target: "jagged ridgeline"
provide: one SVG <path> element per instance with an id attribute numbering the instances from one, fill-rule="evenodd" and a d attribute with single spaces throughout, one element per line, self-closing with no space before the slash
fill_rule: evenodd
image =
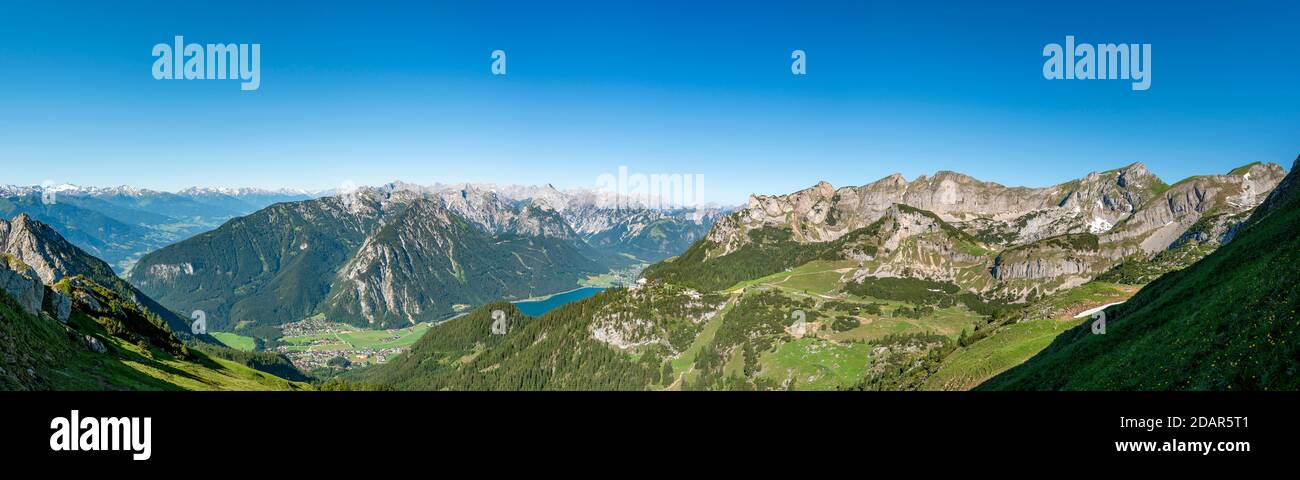
<path id="1" fill-rule="evenodd" d="M 701 237 L 716 214 L 715 210 L 667 211 L 645 209 L 607 210 L 556 191 L 499 192 L 467 186 L 452 189 L 395 184 L 340 196 L 278 204 L 143 257 L 130 276 L 132 281 L 164 304 L 181 311 L 205 310 L 211 329 L 228 331 L 279 325 L 320 314 L 332 321 L 375 327 L 397 327 L 446 318 L 465 308 L 501 299 L 518 299 L 575 289 L 579 281 L 617 267 L 657 260 L 670 254 L 662 251 Z"/>
<path id="2" fill-rule="evenodd" d="M 1168 186 L 1137 164 L 1045 189 L 1009 188 L 945 172 L 908 183 L 896 176 L 866 186 L 835 189 L 826 184 L 782 197 L 754 197 L 749 205 L 719 220 L 711 232 L 681 255 L 646 269 L 647 282 L 575 302 L 538 318 L 522 318 L 506 304 L 491 305 L 434 327 L 411 351 L 383 365 L 359 372 L 336 386 L 432 389 L 879 389 L 968 388 L 1035 354 L 1055 335 L 1081 323 L 1078 313 L 1127 299 L 1139 287 L 1095 280 L 1102 274 L 1121 275 L 1133 261 L 1175 270 L 1186 263 L 1154 261 L 1175 252 L 1189 264 L 1223 244 L 1235 245 L 1257 227 L 1246 227 L 1251 213 L 1286 174 L 1276 165 L 1253 164 L 1222 175 L 1198 176 Z M 493 309 L 506 311 L 518 322 L 505 335 L 492 335 Z"/>
<path id="3" fill-rule="evenodd" d="M 0 313 L 0 350 L 8 363 L 0 369 L 0 389 L 14 390 L 43 389 L 80 390 L 121 389 L 296 389 L 305 387 L 256 370 L 261 369 L 291 379 L 306 380 L 283 356 L 267 353 L 247 354 L 204 343 L 205 338 L 188 336 L 188 322 L 163 308 L 114 275 L 107 264 L 70 244 L 51 228 L 22 214 L 10 221 L 0 221 Z M 185 328 L 188 345 L 172 331 L 173 323 Z"/>
<path id="4" fill-rule="evenodd" d="M 0 290 L 0 350 L 8 361 L 0 371 L 0 390 L 294 390 L 310 388 L 304 384 L 290 382 L 230 360 L 187 347 L 170 332 L 160 318 L 141 306 L 82 276 L 64 279 L 52 287 L 46 287 L 46 299 L 42 310 L 30 311 L 6 291 Z"/>
<path id="5" fill-rule="evenodd" d="M 58 231 L 71 242 L 91 254 L 106 261 L 120 273 L 128 271 L 135 261 L 144 254 L 219 225 L 230 218 L 251 213 L 274 203 L 312 198 L 307 192 L 282 190 L 274 191 L 251 189 L 188 189 L 177 193 L 161 192 L 130 187 L 92 188 L 69 185 L 49 185 L 45 186 L 18 187 L 0 186 L 0 217 L 11 218 L 19 214 L 26 214 Z"/>
<path id="6" fill-rule="evenodd" d="M 44 284 L 52 284 L 70 276 L 81 275 L 110 290 L 118 296 L 140 304 L 160 317 L 172 328 L 188 327 L 188 321 L 159 304 L 116 275 L 108 264 L 69 242 L 50 226 L 35 220 L 26 214 L 21 214 L 10 221 L 0 220 L 0 250 L 30 267 Z"/>
<path id="7" fill-rule="evenodd" d="M 648 268 L 645 277 L 711 291 L 727 289 L 817 260 L 856 262 L 844 279 L 853 281 L 868 277 L 910 277 L 953 284 L 983 296 L 1016 302 L 1076 287 L 1118 267 L 1136 282 L 1191 263 L 1233 236 L 1236 228 L 1286 173 L 1276 164 L 1251 164 L 1222 175 L 1195 176 L 1169 186 L 1139 163 L 1046 188 L 1006 187 L 946 171 L 908 183 L 898 174 L 864 186 L 835 189 L 825 183 L 786 196 L 753 196 L 747 206 L 719 220 L 710 234 L 679 256 Z"/>
<path id="8" fill-rule="evenodd" d="M 1127 302 L 1108 309 L 1105 335 L 1093 334 L 1088 323 L 1065 332 L 1038 355 L 979 386 L 983 389 L 1158 390 L 1300 390 L 1300 223 L 1300 187 L 1295 168 L 1300 166 L 1299 158 L 1292 171 L 1237 230 L 1232 241 L 1184 269 L 1169 273 L 1150 283 Z"/>

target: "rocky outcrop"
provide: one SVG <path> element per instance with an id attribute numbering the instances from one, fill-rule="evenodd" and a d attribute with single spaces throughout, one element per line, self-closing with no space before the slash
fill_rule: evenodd
<path id="1" fill-rule="evenodd" d="M 1165 184 L 1141 164 L 1137 163 L 1121 169 L 1092 173 L 1081 179 L 1046 188 L 1009 187 L 953 172 L 943 171 L 908 182 L 898 173 L 867 185 L 835 189 L 827 182 L 788 195 L 774 196 L 752 196 L 747 206 L 718 221 L 707 238 L 719 247 L 712 256 L 725 255 L 744 245 L 748 231 L 765 226 L 788 226 L 795 234 L 795 239 L 804 242 L 828 242 L 879 219 L 891 205 L 901 204 L 936 213 L 941 219 L 966 228 L 973 233 L 981 231 L 992 234 L 988 238 L 1004 237 L 1006 245 L 1022 244 L 1061 234 L 1086 232 L 1099 233 L 1106 231 L 1152 198 Z"/>
<path id="2" fill-rule="evenodd" d="M 171 325 L 187 325 L 186 321 L 139 292 L 134 286 L 116 275 L 107 263 L 72 244 L 51 227 L 24 214 L 20 214 L 9 221 L 0 220 L 0 253 L 11 255 L 34 270 L 43 283 L 51 285 L 70 277 L 83 276 L 120 296 L 123 300 L 138 303 L 161 317 Z"/>
<path id="3" fill-rule="evenodd" d="M 89 350 L 93 352 L 102 354 L 107 352 L 107 346 L 100 340 L 96 337 L 88 334 L 83 336 L 81 340 L 83 345 Z"/>
<path id="4" fill-rule="evenodd" d="M 493 236 L 490 232 L 466 223 L 461 217 L 436 199 L 422 198 L 412 202 L 401 212 L 389 218 L 390 222 L 369 236 L 333 280 L 330 292 L 321 305 L 322 311 L 334 318 L 364 319 L 366 325 L 387 326 L 405 325 L 438 319 L 451 313 L 455 304 L 477 304 L 500 298 L 521 298 L 536 294 L 565 290 L 583 276 L 603 272 L 600 266 L 580 253 L 565 236 L 538 235 L 525 236 L 509 233 Z M 521 213 L 512 223 L 538 218 L 541 213 Z"/>
<path id="5" fill-rule="evenodd" d="M 951 281 L 971 290 L 1010 289 L 1013 296 L 1035 289 L 1043 293 L 1089 281 L 1123 259 L 1135 256 L 1148 257 L 1190 242 L 1218 245 L 1231 240 L 1254 209 L 1287 173 L 1277 164 L 1250 164 L 1225 174 L 1193 177 L 1170 186 L 1137 162 L 1122 169 L 1090 173 L 1080 179 L 1045 188 L 1008 187 L 952 172 L 941 172 L 909 182 L 897 174 L 863 186 L 836 189 L 824 182 L 798 192 L 777 196 L 752 195 L 748 205 L 717 221 L 708 235 L 707 259 L 726 256 L 749 243 L 749 232 L 766 226 L 790 230 L 794 241 L 805 243 L 831 242 L 870 226 L 882 218 L 902 227 L 893 232 L 894 239 L 879 238 L 879 253 L 860 248 L 843 257 L 862 262 L 851 278 L 867 276 L 901 276 Z M 971 238 L 958 240 L 931 235 L 940 223 L 901 215 L 894 204 L 925 211 Z M 1003 253 L 987 259 L 985 280 L 970 275 L 980 264 L 982 249 Z M 899 250 L 906 239 L 907 251 Z"/>
<path id="6" fill-rule="evenodd" d="M 860 266 L 845 277 L 859 282 L 864 277 L 907 277 L 954 283 L 972 290 L 984 290 L 990 286 L 984 282 L 971 282 L 972 278 L 963 278 L 962 271 L 970 269 L 985 270 L 992 261 L 993 253 L 978 241 L 939 218 L 936 214 L 903 205 L 892 205 L 878 221 L 850 236 L 845 236 L 837 240 L 839 257 L 859 261 Z"/>
<path id="7" fill-rule="evenodd" d="M 1291 196 L 1300 194 L 1300 184 L 1297 184 L 1296 175 L 1296 168 L 1300 166 L 1300 155 L 1298 155 L 1289 174 L 1279 182 L 1277 186 L 1269 193 L 1267 198 L 1252 213 L 1248 223 L 1258 222 L 1260 218 L 1270 214 L 1282 205 Z"/>
<path id="8" fill-rule="evenodd" d="M 112 269 L 104 262 L 86 253 L 68 242 L 52 228 L 31 218 L 25 214 L 21 214 L 9 221 L 0 220 L 0 252 L 11 255 L 32 268 L 44 283 L 51 284 L 67 276 L 82 274 L 94 277 L 115 278 Z"/>
<path id="9" fill-rule="evenodd" d="M 55 291 L 46 296 L 50 303 L 50 309 L 56 320 L 65 324 L 67 323 L 71 314 L 72 306 L 71 300 L 65 295 L 59 292 Z"/>
<path id="10" fill-rule="evenodd" d="M 1285 176 L 1286 172 L 1278 164 L 1254 164 L 1236 169 L 1227 174 L 1191 177 L 1172 186 L 1158 197 L 1148 202 L 1120 225 L 1103 235 L 1103 242 L 1111 244 L 1127 244 L 1126 252 L 1137 252 L 1149 255 L 1168 249 L 1181 239 L 1187 241 L 1185 235 L 1204 218 L 1208 221 L 1191 232 L 1217 242 L 1227 239 L 1226 235 L 1243 216 L 1260 204 Z"/>
<path id="11" fill-rule="evenodd" d="M 44 299 L 44 286 L 40 279 L 35 271 L 15 258 L 6 254 L 0 254 L 0 289 L 15 299 L 20 307 L 29 314 L 36 315 L 40 312 Z"/>
<path id="12" fill-rule="evenodd" d="M 250 215 L 234 219 L 218 229 L 145 255 L 131 272 L 132 283 L 177 311 L 205 310 L 211 329 L 229 328 L 239 322 L 273 324 L 326 312 L 332 319 L 364 325 L 403 325 L 447 317 L 457 304 L 476 304 L 499 298 L 519 298 L 565 290 L 586 276 L 679 253 L 708 230 L 712 217 L 689 218 L 686 211 L 658 211 L 636 208 L 605 210 L 555 189 L 504 192 L 476 185 L 426 187 L 399 182 L 308 201 L 277 204 Z"/>
<path id="13" fill-rule="evenodd" d="M 94 296 L 84 291 L 77 291 L 72 295 L 78 306 L 89 312 L 97 314 L 104 314 L 109 312 Z"/>

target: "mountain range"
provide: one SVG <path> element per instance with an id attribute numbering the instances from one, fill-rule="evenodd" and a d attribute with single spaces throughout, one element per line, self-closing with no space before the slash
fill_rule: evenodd
<path id="1" fill-rule="evenodd" d="M 292 390 L 308 387 L 285 379 L 306 380 L 282 355 L 239 352 L 213 344 L 209 338 L 173 334 L 173 325 L 188 327 L 187 323 L 117 277 L 106 263 L 71 244 L 52 228 L 22 213 L 10 220 L 0 220 L 0 354 L 6 363 L 0 369 L 0 390 L 181 390 L 185 389 Z"/>
<path id="2" fill-rule="evenodd" d="M 1090 325 L 1081 325 L 1059 335 L 1041 353 L 980 385 L 980 389 L 1001 390 L 1300 390 L 1300 324 L 1296 320 L 1300 305 L 1300 185 L 1296 168 L 1300 166 L 1299 158 L 1289 174 L 1234 232 L 1232 241 L 1190 266 L 1160 277 L 1121 305 L 1106 309 L 1106 333 L 1097 335 Z"/>
<path id="3" fill-rule="evenodd" d="M 531 319 L 506 304 L 493 304 L 434 327 L 403 356 L 349 376 L 339 387 L 382 386 L 405 389 L 898 389 L 969 388 L 988 381 L 987 388 L 1211 389 L 1295 388 L 1285 366 L 1294 364 L 1293 332 L 1296 284 L 1293 268 L 1259 271 L 1295 249 L 1277 249 L 1296 224 L 1286 212 L 1294 176 L 1275 164 L 1249 164 L 1222 174 L 1195 176 L 1169 185 L 1138 163 L 1045 188 L 1006 187 L 949 171 L 908 181 L 897 174 L 860 187 L 833 188 L 825 182 L 789 195 L 752 197 L 747 205 L 720 218 L 707 235 L 680 255 L 648 267 L 638 285 L 604 292 Z M 1114 320 L 1105 335 L 1092 336 L 1088 314 L 1104 309 Z M 1194 291 L 1219 288 L 1210 309 L 1201 315 Z M 510 319 L 511 330 L 503 335 L 490 329 L 498 309 Z M 1125 374 L 1137 356 L 1144 362 L 1139 377 Z M 1228 264 L 1242 271 L 1216 284 Z M 1235 299 L 1262 308 L 1228 310 Z M 1161 356 L 1177 354 L 1184 358 L 1166 366 Z M 1171 364 L 1182 370 L 1162 377 L 1160 371 Z"/>
<path id="4" fill-rule="evenodd" d="M 208 329 L 274 335 L 281 325 L 304 319 L 388 329 L 435 322 L 406 352 L 317 386 L 329 389 L 893 390 L 940 389 L 1295 389 L 1297 273 L 1296 171 L 1261 162 L 1169 184 L 1138 163 L 1045 188 L 1009 187 L 948 171 L 908 181 L 898 174 L 865 185 L 835 188 L 824 182 L 788 195 L 753 195 L 742 208 L 658 209 L 550 187 L 391 184 L 272 204 L 143 255 L 125 277 L 54 227 L 24 212 L 0 223 L 0 312 L 6 368 L 0 373 L 5 389 L 193 388 L 300 389 L 307 378 L 278 353 L 232 351 L 211 337 L 186 333 L 189 319 L 174 312 L 206 311 Z M 640 279 L 530 318 L 507 301 L 565 290 L 617 269 L 641 270 Z M 115 215 L 181 215 L 182 200 L 124 201 L 134 190 L 66 196 L 122 207 Z M 31 190 L 11 196 L 71 207 L 81 200 L 45 202 Z M 217 192 L 204 205 L 227 202 L 239 192 Z M 1092 319 L 1106 315 L 1102 332 Z"/>
<path id="5" fill-rule="evenodd" d="M 885 218 L 886 232 L 866 241 L 876 252 L 863 252 L 861 240 L 837 247 L 840 255 L 861 260 L 851 277 L 910 277 L 953 283 L 983 295 L 1016 301 L 1081 285 L 1126 259 L 1145 259 L 1163 251 L 1193 243 L 1222 243 L 1287 173 L 1277 164 L 1251 164 L 1222 175 L 1195 176 L 1169 186 L 1139 163 L 1046 188 L 1011 188 L 952 172 L 942 172 L 908 182 L 897 174 L 864 186 L 835 189 L 825 183 L 785 196 L 752 196 L 747 206 L 720 220 L 702 243 L 691 248 L 680 262 L 668 262 L 646 272 L 649 277 L 703 288 L 727 286 L 716 282 L 735 282 L 746 278 L 710 278 L 736 271 L 724 266 L 746 256 L 745 252 L 774 248 L 774 243 L 831 247 L 844 236 L 875 228 Z M 798 263 L 774 259 L 748 276 L 773 274 Z M 779 243 L 755 239 L 776 236 L 783 238 Z M 690 269 L 701 269 L 710 273 L 695 276 Z"/>
<path id="6" fill-rule="evenodd" d="M 136 260 L 144 254 L 219 225 L 229 219 L 248 214 L 275 203 L 314 198 L 314 193 L 296 190 L 284 190 L 191 188 L 174 193 L 129 187 L 83 187 L 67 184 L 52 186 L 0 186 L 0 217 L 10 218 L 21 213 L 54 227 L 70 241 L 113 266 L 118 273 L 127 272 Z"/>
<path id="7" fill-rule="evenodd" d="M 471 185 L 426 187 L 396 183 L 313 200 L 278 204 L 144 256 L 128 278 L 162 303 L 180 311 L 205 310 L 214 329 L 245 329 L 263 325 L 278 325 L 317 315 L 336 321 L 377 328 L 390 328 L 443 319 L 468 308 L 499 299 L 519 299 L 571 290 L 590 277 L 662 259 L 704 235 L 721 211 L 715 208 L 664 210 L 641 208 L 601 208 L 588 198 L 545 188 L 542 192 L 511 196 Z"/>

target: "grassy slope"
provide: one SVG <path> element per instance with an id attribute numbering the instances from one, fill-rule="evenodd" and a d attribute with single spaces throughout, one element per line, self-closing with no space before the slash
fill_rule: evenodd
<path id="1" fill-rule="evenodd" d="M 1087 319 L 1069 320 L 1055 320 L 1041 319 L 1012 324 L 1000 330 L 995 334 L 968 347 L 956 351 L 944 359 L 939 371 L 927 379 L 924 390 L 968 390 L 993 376 L 1019 364 L 1043 350 L 1061 333 L 1084 322 Z"/>
<path id="2" fill-rule="evenodd" d="M 994 333 L 966 347 L 958 349 L 944 359 L 938 371 L 927 380 L 923 388 L 930 390 L 965 390 L 973 388 L 993 376 L 1022 363 L 1043 350 L 1061 333 L 1084 322 L 1086 319 L 1074 319 L 1075 314 L 1088 309 L 1127 300 L 1137 291 L 1137 287 L 1103 282 L 1091 282 L 1070 290 L 1045 297 L 1012 315 L 1020 322 L 998 328 Z"/>
<path id="3" fill-rule="evenodd" d="M 1085 323 L 1063 334 L 1037 357 L 982 384 L 979 388 L 1021 390 L 1037 389 L 1104 390 L 1150 389 L 1233 390 L 1300 389 L 1300 323 L 1296 316 L 1300 305 L 1300 192 L 1280 187 L 1272 206 L 1256 214 L 1253 225 L 1231 242 L 1187 269 L 1167 274 L 1146 287 L 1125 304 L 1111 309 L 1106 335 L 1093 335 Z M 1295 183 L 1294 172 L 1287 179 Z"/>
<path id="4" fill-rule="evenodd" d="M 33 316 L 21 310 L 7 294 L 0 293 L 0 349 L 6 358 L 13 358 L 17 361 L 0 372 L 0 390 L 297 390 L 309 388 L 306 384 L 289 382 L 230 361 L 213 358 L 196 351 L 190 351 L 191 359 L 181 359 L 158 348 L 146 349 L 110 335 L 96 322 L 80 312 L 75 312 L 69 322 L 76 330 L 76 336 L 70 335 L 65 327 L 50 319 Z M 89 333 L 101 340 L 109 350 L 102 354 L 89 351 L 76 338 Z"/>
<path id="5" fill-rule="evenodd" d="M 226 346 L 241 351 L 255 351 L 255 338 L 228 332 L 210 332 L 210 335 Z"/>
<path id="6" fill-rule="evenodd" d="M 659 364 L 642 364 L 592 338 L 588 329 L 595 310 L 613 291 L 560 307 L 541 317 L 525 317 L 511 304 L 504 302 L 487 304 L 455 319 L 438 324 L 412 345 L 410 351 L 386 363 L 357 372 L 351 379 L 365 385 L 411 390 L 640 390 L 651 383 L 650 378 L 658 373 Z M 492 335 L 493 310 L 505 311 L 510 322 L 507 335 Z"/>

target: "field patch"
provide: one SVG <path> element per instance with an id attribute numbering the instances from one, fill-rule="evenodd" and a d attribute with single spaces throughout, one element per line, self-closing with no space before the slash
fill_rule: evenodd
<path id="1" fill-rule="evenodd" d="M 763 354 L 760 359 L 760 376 L 784 385 L 789 381 L 794 390 L 830 390 L 855 384 L 865 376 L 872 346 L 864 343 L 840 343 L 809 337 L 779 344 L 774 351 Z"/>
<path id="2" fill-rule="evenodd" d="M 1088 319 L 1066 320 L 1031 320 L 1004 327 L 992 335 L 966 348 L 957 350 L 944 359 L 939 370 L 927 380 L 924 390 L 967 390 L 1008 369 L 1024 362 L 1044 349 L 1061 333 L 1086 321 Z"/>
<path id="3" fill-rule="evenodd" d="M 256 350 L 256 344 L 253 337 L 246 336 L 228 332 L 210 332 L 209 335 L 213 337 L 226 346 L 238 350 L 250 352 Z"/>

